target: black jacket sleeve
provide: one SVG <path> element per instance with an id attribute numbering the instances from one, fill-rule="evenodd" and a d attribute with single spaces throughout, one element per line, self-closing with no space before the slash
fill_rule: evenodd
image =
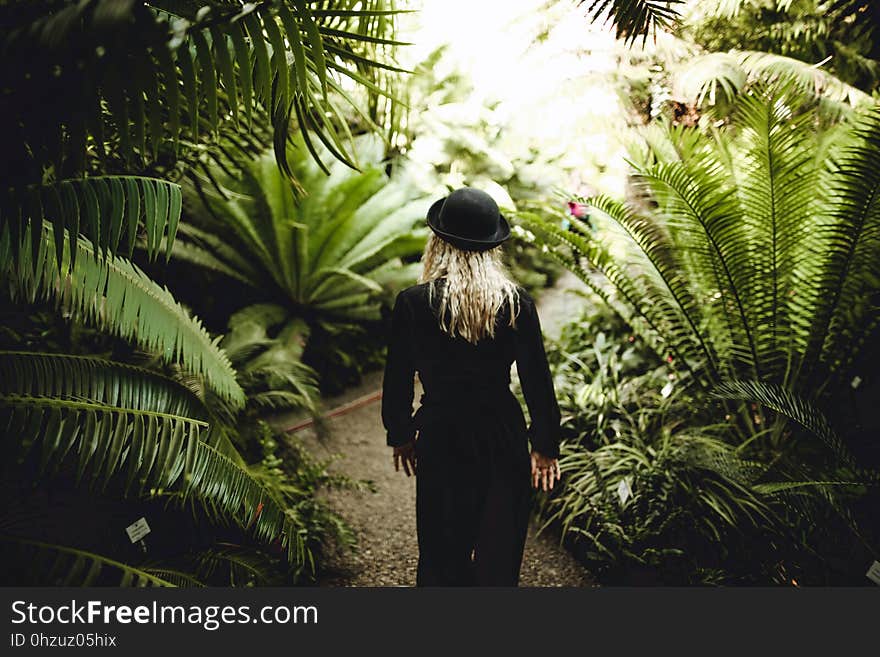
<path id="1" fill-rule="evenodd" d="M 415 434 L 413 419 L 414 378 L 415 370 L 411 338 L 411 311 L 402 292 L 397 297 L 392 311 L 390 336 L 383 381 L 382 420 L 387 433 L 386 443 L 390 446 L 400 446 L 412 440 Z"/>
<path id="2" fill-rule="evenodd" d="M 520 293 L 520 312 L 516 321 L 517 333 L 517 349 L 516 356 L 517 370 L 522 390 L 530 414 L 530 425 L 528 431 L 532 449 L 550 458 L 557 458 L 559 454 L 561 416 L 545 351 L 540 323 L 536 307 L 530 295 L 521 288 Z"/>

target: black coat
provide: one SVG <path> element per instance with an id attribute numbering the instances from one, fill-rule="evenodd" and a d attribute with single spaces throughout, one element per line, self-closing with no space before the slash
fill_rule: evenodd
<path id="1" fill-rule="evenodd" d="M 438 320 L 439 289 L 430 308 L 426 283 L 406 288 L 397 296 L 392 313 L 391 334 L 383 384 L 382 415 L 389 447 L 408 443 L 419 430 L 419 445 L 427 437 L 444 443 L 444 450 L 453 450 L 465 459 L 480 450 L 493 457 L 511 455 L 520 463 L 528 453 L 528 440 L 534 450 L 552 459 L 559 455 L 560 414 L 546 357 L 538 315 L 533 299 L 520 287 L 520 308 L 515 327 L 509 326 L 509 309 L 506 304 L 498 314 L 495 337 L 472 344 L 461 338 L 453 338 L 441 330 Z M 509 388 L 511 367 L 515 361 L 531 422 L 527 428 L 521 405 Z M 418 373 L 424 392 L 418 412 L 413 416 L 414 372 Z"/>

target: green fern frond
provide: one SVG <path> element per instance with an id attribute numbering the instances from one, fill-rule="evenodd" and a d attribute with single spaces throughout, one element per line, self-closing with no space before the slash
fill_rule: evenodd
<path id="1" fill-rule="evenodd" d="M 2 78 L 19 90 L 39 89 L 41 99 L 53 93 L 66 99 L 64 103 L 21 103 L 9 120 L 20 128 L 23 139 L 8 156 L 16 163 L 34 159 L 70 176 L 83 171 L 88 141 L 93 139 L 106 159 L 105 144 L 118 141 L 120 157 L 129 165 L 157 162 L 160 152 L 175 150 L 183 139 L 195 142 L 224 123 L 239 125 L 243 134 L 259 110 L 271 117 L 276 143 L 286 140 L 293 110 L 308 121 L 338 157 L 354 165 L 338 126 L 325 118 L 337 109 L 328 89 L 333 76 L 345 76 L 380 93 L 389 94 L 389 86 L 380 67 L 394 68 L 392 54 L 398 42 L 393 38 L 398 12 L 387 0 L 370 0 L 341 12 L 312 12 L 318 8 L 305 1 L 272 0 L 256 3 L 210 3 L 204 6 L 167 0 L 121 4 L 113 0 L 95 0 L 63 6 L 47 2 L 43 12 L 20 12 L 14 3 L 1 10 L 0 19 L 8 28 L 1 43 L 6 54 Z M 278 164 L 289 174 L 286 152 L 282 147 Z M 83 61 L 80 67 L 69 66 L 70 61 Z"/>
<path id="2" fill-rule="evenodd" d="M 205 584 L 191 574 L 178 570 L 157 566 L 143 566 L 142 571 L 161 579 L 166 582 L 171 586 L 182 588 L 189 588 L 187 587 L 200 588 L 205 587 Z"/>
<path id="3" fill-rule="evenodd" d="M 204 406 L 186 387 L 151 370 L 94 356 L 18 351 L 0 351 L 0 394 L 15 394 L 37 397 L 49 397 L 78 401 L 89 401 L 114 407 L 176 415 L 196 419 L 204 419 Z"/>
<path id="4" fill-rule="evenodd" d="M 683 5 L 685 0 L 580 0 L 579 4 L 588 4 L 588 10 L 591 20 L 596 21 L 607 13 L 615 28 L 618 38 L 623 38 L 627 44 L 634 42 L 639 36 L 645 43 L 649 34 L 655 34 L 657 29 L 671 26 L 679 16 L 677 5 Z"/>
<path id="5" fill-rule="evenodd" d="M 801 425 L 822 441 L 842 463 L 848 466 L 854 466 L 854 459 L 821 411 L 812 403 L 781 386 L 761 381 L 747 380 L 736 380 L 720 382 L 712 392 L 714 397 L 744 401 L 754 401 L 785 416 Z"/>
<path id="6" fill-rule="evenodd" d="M 0 398 L 0 416 L 7 430 L 3 446 L 5 452 L 19 461 L 29 457 L 36 460 L 41 474 L 52 474 L 65 466 L 75 466 L 76 480 L 104 490 L 113 478 L 124 478 L 124 491 L 142 494 L 150 488 L 163 489 L 172 487 L 183 472 L 192 466 L 191 459 L 197 449 L 200 435 L 208 428 L 205 422 L 169 413 L 112 406 L 94 401 L 32 396 L 19 394 L 2 394 Z"/>
<path id="7" fill-rule="evenodd" d="M 227 566 L 229 570 L 229 585 L 240 585 L 252 582 L 262 585 L 277 583 L 277 574 L 266 567 L 266 559 L 264 555 L 238 547 L 220 547 L 200 553 L 197 558 L 198 572 L 207 577 L 212 577 L 223 566 Z"/>
<path id="8" fill-rule="evenodd" d="M 113 481 L 128 495 L 163 495 L 181 503 L 193 500 L 234 522 L 264 543 L 278 539 L 287 548 L 293 564 L 303 548 L 294 517 L 288 509 L 283 492 L 251 471 L 235 450 L 226 443 L 211 446 L 202 439 L 207 437 L 206 423 L 166 414 L 109 407 L 96 403 L 3 394 L 0 398 L 0 425 L 5 426 L 3 450 L 15 459 L 35 458 L 41 474 L 51 474 L 63 468 L 75 468 L 77 479 L 89 486 L 105 488 Z"/>
<path id="9" fill-rule="evenodd" d="M 174 299 L 168 290 L 157 285 L 134 264 L 116 256 L 103 259 L 98 257 L 93 246 L 82 237 L 74 243 L 65 236 L 68 247 L 60 268 L 50 253 L 55 242 L 54 228 L 44 223 L 35 261 L 30 258 L 30 249 L 21 249 L 21 258 L 11 259 L 12 239 L 7 225 L 0 236 L 0 276 L 10 287 L 13 299 L 32 304 L 39 299 L 52 300 L 78 320 L 130 341 L 144 349 L 160 354 L 167 363 L 179 363 L 189 370 L 204 376 L 213 389 L 223 398 L 240 406 L 244 404 L 244 394 L 236 380 L 234 371 L 227 357 L 218 346 L 219 338 L 212 340 L 199 321 L 188 314 Z M 20 243 L 30 243 L 32 230 L 28 224 Z M 74 265 L 68 255 L 71 250 L 79 252 Z"/>
<path id="10" fill-rule="evenodd" d="M 880 250 L 880 109 L 873 107 L 858 117 L 853 129 L 854 141 L 847 144 L 838 158 L 837 169 L 830 180 L 829 199 L 830 220 L 824 228 L 823 240 L 818 244 L 824 254 L 820 276 L 826 302 L 820 306 L 807 352 L 807 361 L 813 367 L 821 360 L 834 372 L 849 363 L 855 352 L 878 323 L 876 295 L 880 282 L 880 259 L 876 256 Z"/>
<path id="11" fill-rule="evenodd" d="M 694 372 L 700 367 L 699 357 L 694 352 L 694 341 L 681 326 L 685 324 L 674 308 L 668 308 L 668 300 L 659 295 L 656 287 L 649 285 L 650 281 L 632 275 L 630 264 L 615 256 L 602 241 L 578 232 L 563 229 L 557 223 L 530 212 L 517 212 L 514 217 L 517 222 L 538 236 L 541 242 L 556 247 L 548 250 L 548 255 L 557 260 L 575 274 L 604 300 L 621 313 L 627 322 L 639 328 L 646 340 L 658 353 L 670 355 L 689 371 Z M 602 277 L 613 287 L 613 293 L 601 284 Z M 571 252 L 570 257 L 562 252 Z M 592 271 L 583 263 L 588 263 Z"/>
<path id="12" fill-rule="evenodd" d="M 763 495 L 775 495 L 784 492 L 821 487 L 862 487 L 866 483 L 858 481 L 790 481 L 786 482 L 773 482 L 754 484 L 754 490 Z"/>
<path id="13" fill-rule="evenodd" d="M 291 564 L 302 564 L 303 542 L 295 518 L 289 510 L 281 493 L 275 488 L 257 480 L 247 467 L 237 463 L 214 448 L 200 442 L 192 458 L 192 467 L 185 470 L 190 474 L 184 477 L 183 497 L 193 496 L 202 500 L 208 500 L 222 510 L 226 516 L 234 519 L 238 525 L 252 533 L 257 540 L 268 542 L 278 539 L 287 550 Z"/>
<path id="14" fill-rule="evenodd" d="M 871 98 L 867 93 L 847 84 L 815 65 L 779 54 L 745 50 L 741 51 L 706 53 L 689 58 L 674 73 L 674 85 L 681 97 L 706 108 L 725 102 L 730 103 L 746 90 L 750 83 L 755 80 L 765 83 L 778 83 L 790 86 L 804 99 L 816 99 L 823 115 L 836 120 L 850 113 L 853 108 L 870 104 Z"/>
<path id="15" fill-rule="evenodd" d="M 156 573 L 129 565 L 99 554 L 72 547 L 48 543 L 0 534 L 0 542 L 5 562 L 13 559 L 12 552 L 20 553 L 14 562 L 20 564 L 28 564 L 28 567 L 8 573 L 15 580 L 5 581 L 6 585 L 82 586 L 92 586 L 102 581 L 120 587 L 174 587 L 174 583 Z"/>
<path id="16" fill-rule="evenodd" d="M 166 245 L 165 254 L 167 260 L 170 256 L 170 248 L 174 241 L 181 212 L 182 198 L 179 185 L 162 180 L 137 176 L 97 176 L 88 178 L 63 180 L 52 185 L 30 186 L 21 189 L 7 188 L 0 197 L 0 223 L 8 225 L 12 235 L 13 257 L 19 258 L 20 236 L 28 222 L 41 233 L 43 222 L 51 222 L 56 236 L 55 255 L 59 268 L 64 258 L 64 231 L 81 234 L 96 246 L 103 256 L 126 253 L 131 258 L 139 229 L 145 235 L 145 247 L 150 259 L 156 259 L 162 244 Z M 75 259 L 75 250 L 69 255 Z"/>
<path id="17" fill-rule="evenodd" d="M 735 164 L 740 214 L 738 231 L 743 237 L 735 242 L 740 250 L 750 249 L 747 257 L 732 257 L 731 262 L 739 288 L 748 300 L 745 311 L 748 324 L 753 329 L 755 349 L 764 377 L 784 382 L 789 350 L 805 347 L 808 335 L 803 327 L 809 325 L 816 304 L 823 291 L 814 286 L 813 263 L 804 261 L 804 254 L 814 241 L 814 218 L 820 210 L 818 190 L 822 190 L 821 172 L 812 153 L 803 146 L 813 139 L 816 132 L 812 114 L 790 117 L 791 90 L 776 88 L 743 95 L 737 105 L 735 118 L 739 127 L 739 137 L 735 153 Z"/>
<path id="18" fill-rule="evenodd" d="M 289 300 L 320 315 L 349 319 L 378 319 L 379 307 L 376 300 L 387 292 L 372 276 L 397 258 L 415 256 L 423 249 L 427 233 L 420 224 L 429 200 L 410 184 L 390 178 L 384 171 L 382 141 L 371 135 L 361 135 L 353 143 L 363 170 L 354 172 L 339 161 L 328 166 L 329 176 L 307 158 L 298 160 L 293 172 L 305 193 L 298 198 L 289 180 L 280 174 L 269 151 L 232 176 L 215 167 L 210 172 L 221 188 L 212 190 L 205 184 L 198 195 L 188 188 L 199 233 L 183 229 L 180 242 L 193 242 L 213 255 L 212 269 L 223 267 L 239 272 L 237 278 L 261 282 L 261 288 L 274 287 L 278 299 Z M 226 245 L 203 239 L 203 234 L 223 229 Z M 304 139 L 296 138 L 295 143 L 304 148 Z M 324 147 L 316 147 L 319 153 L 327 154 Z"/>

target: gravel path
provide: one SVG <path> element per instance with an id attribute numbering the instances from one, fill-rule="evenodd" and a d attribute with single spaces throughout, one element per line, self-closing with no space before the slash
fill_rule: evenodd
<path id="1" fill-rule="evenodd" d="M 321 586 L 414 586 L 418 551 L 415 524 L 415 479 L 394 471 L 390 450 L 385 444 L 385 434 L 381 423 L 379 402 L 375 401 L 328 420 L 330 435 L 326 441 L 319 441 L 309 428 L 297 433 L 317 457 L 341 454 L 331 467 L 353 478 L 373 481 L 377 492 L 345 490 L 323 492 L 331 505 L 355 528 L 359 546 L 356 551 L 340 551 L 330 556 L 319 582 Z M 592 586 L 590 575 L 558 543 L 558 538 L 545 531 L 538 537 L 534 520 L 530 526 L 521 572 L 520 586 Z M 581 301 L 566 291 L 582 284 L 567 272 L 554 288 L 546 291 L 539 302 L 542 324 L 546 335 L 555 335 Z M 325 400 L 325 409 L 331 409 L 374 392 L 381 387 L 382 371 L 369 374 L 359 386 L 339 396 Z M 279 426 L 291 426 L 297 418 L 280 416 L 272 421 Z M 415 399 L 419 399 L 421 391 L 417 389 Z"/>

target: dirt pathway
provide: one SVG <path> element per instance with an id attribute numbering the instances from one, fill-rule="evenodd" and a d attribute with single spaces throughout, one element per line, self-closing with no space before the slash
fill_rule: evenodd
<path id="1" fill-rule="evenodd" d="M 322 586 L 414 586 L 418 551 L 415 524 L 415 479 L 394 471 L 380 416 L 380 403 L 373 401 L 329 420 L 330 438 L 320 443 L 309 428 L 296 433 L 318 457 L 341 454 L 332 467 L 356 479 L 370 480 L 375 484 L 376 492 L 347 490 L 325 493 L 331 504 L 355 529 L 360 544 L 356 552 L 345 551 L 331 556 L 320 582 Z M 558 537 L 545 532 L 536 537 L 534 520 L 530 527 L 521 572 L 520 586 L 591 586 L 590 576 L 558 543 Z M 583 301 L 566 290 L 582 286 L 575 277 L 566 273 L 554 288 L 546 291 L 538 304 L 545 335 L 556 335 L 562 324 L 573 316 L 572 310 Z M 366 377 L 361 385 L 339 396 L 325 400 L 325 408 L 331 409 L 369 395 L 381 388 L 382 372 L 374 372 Z M 280 427 L 295 424 L 295 417 L 279 417 L 275 421 Z M 415 400 L 422 392 L 417 389 Z"/>

